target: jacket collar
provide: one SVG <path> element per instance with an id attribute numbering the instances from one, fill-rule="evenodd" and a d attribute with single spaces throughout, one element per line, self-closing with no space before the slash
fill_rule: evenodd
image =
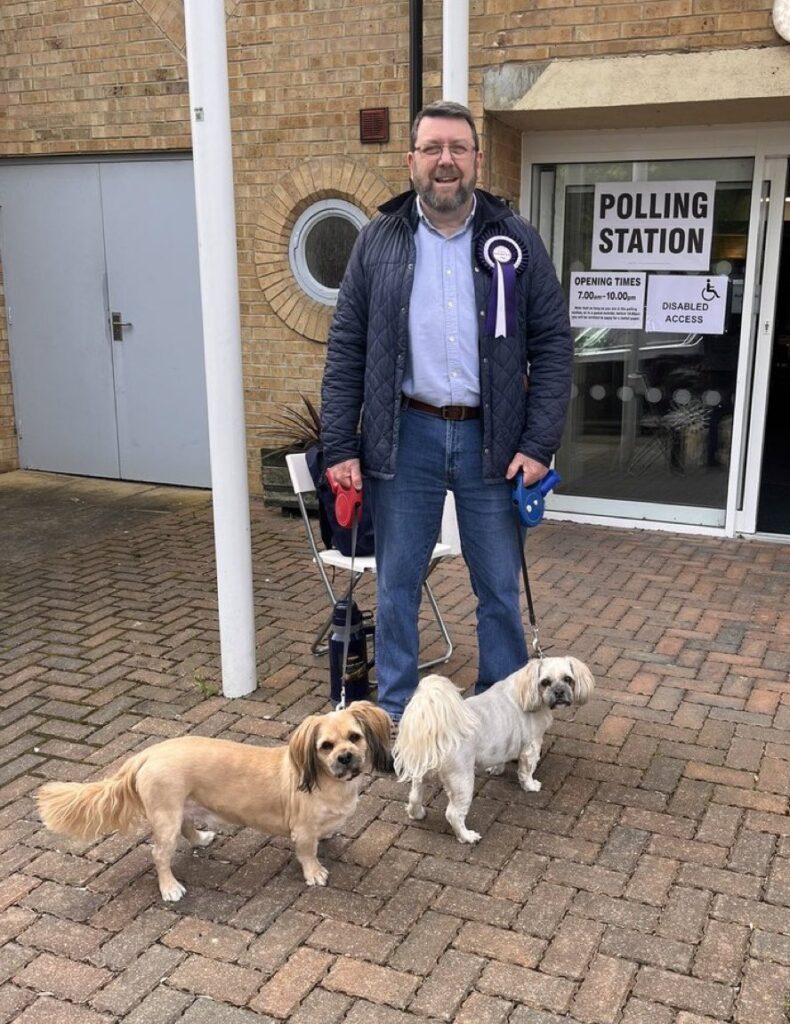
<path id="1" fill-rule="evenodd" d="M 486 225 L 506 219 L 512 213 L 504 201 L 481 189 L 476 189 L 475 193 L 477 201 L 473 224 L 473 235 L 477 235 Z M 418 217 L 416 198 L 416 194 L 413 190 L 409 190 L 384 203 L 378 208 L 381 213 L 388 216 L 399 217 L 407 221 L 413 231 L 417 231 Z"/>

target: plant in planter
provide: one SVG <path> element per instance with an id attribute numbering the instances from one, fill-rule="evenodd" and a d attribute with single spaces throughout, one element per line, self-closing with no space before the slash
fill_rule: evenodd
<path id="1" fill-rule="evenodd" d="M 305 451 L 320 441 L 320 417 L 315 405 L 304 395 L 300 395 L 305 409 L 286 406 L 274 417 L 270 425 L 263 430 L 263 436 L 273 447 L 260 448 L 262 480 L 265 504 L 290 511 L 298 511 L 298 505 L 292 489 L 285 459 L 286 454 Z M 313 499 L 306 502 L 309 508 L 317 507 L 317 500 Z"/>

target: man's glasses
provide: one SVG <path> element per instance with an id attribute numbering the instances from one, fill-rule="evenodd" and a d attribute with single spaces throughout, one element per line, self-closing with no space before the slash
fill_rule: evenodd
<path id="1" fill-rule="evenodd" d="M 464 142 L 454 142 L 449 144 L 429 143 L 421 147 L 417 146 L 413 147 L 413 152 L 419 153 L 425 157 L 430 158 L 435 158 L 439 157 L 446 147 L 452 157 L 460 159 L 469 157 L 477 149 L 474 145 Z"/>

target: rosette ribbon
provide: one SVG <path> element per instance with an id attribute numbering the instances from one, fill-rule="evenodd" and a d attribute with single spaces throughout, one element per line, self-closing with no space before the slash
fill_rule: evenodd
<path id="1" fill-rule="evenodd" d="M 478 242 L 478 262 L 489 270 L 492 275 L 485 321 L 485 331 L 496 338 L 512 336 L 516 333 L 517 319 L 516 278 L 526 267 L 526 258 L 521 248 L 515 240 L 506 235 L 493 235 Z"/>

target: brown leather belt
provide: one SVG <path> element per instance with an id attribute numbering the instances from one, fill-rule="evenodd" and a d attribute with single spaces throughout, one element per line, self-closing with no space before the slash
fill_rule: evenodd
<path id="1" fill-rule="evenodd" d="M 401 401 L 402 408 L 411 408 L 447 420 L 458 421 L 480 418 L 480 408 L 471 406 L 451 405 L 440 407 L 433 406 L 424 402 L 403 395 Z"/>

